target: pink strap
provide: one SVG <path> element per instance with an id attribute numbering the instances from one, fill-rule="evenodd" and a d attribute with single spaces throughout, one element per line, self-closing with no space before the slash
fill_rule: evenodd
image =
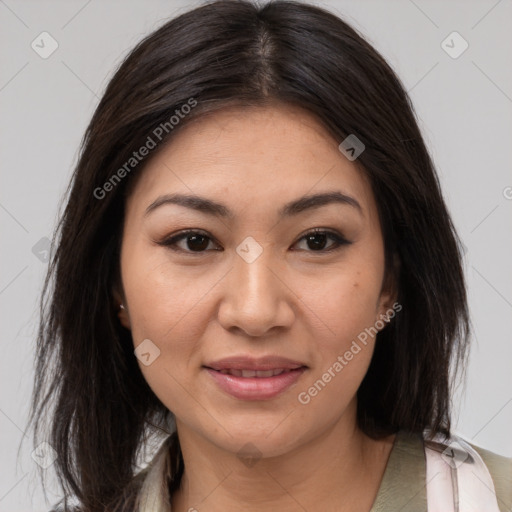
<path id="1" fill-rule="evenodd" d="M 428 512 L 500 512 L 497 501 L 493 480 L 484 462 L 476 450 L 459 436 L 453 435 L 451 439 L 446 440 L 440 435 L 436 435 L 432 441 L 425 441 L 427 493 Z"/>

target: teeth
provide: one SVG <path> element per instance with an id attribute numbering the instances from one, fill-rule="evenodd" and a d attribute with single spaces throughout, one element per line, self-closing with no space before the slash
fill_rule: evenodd
<path id="1" fill-rule="evenodd" d="M 247 378 L 251 378 L 255 377 L 262 378 L 275 376 L 280 374 L 284 372 L 288 372 L 291 371 L 287 369 L 283 369 L 265 370 L 266 371 L 258 370 L 248 370 L 228 369 L 218 370 L 223 374 L 228 374 L 239 377 Z"/>

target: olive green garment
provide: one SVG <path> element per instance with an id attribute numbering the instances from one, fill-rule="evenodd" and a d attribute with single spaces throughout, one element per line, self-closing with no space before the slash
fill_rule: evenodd
<path id="1" fill-rule="evenodd" d="M 426 462 L 423 441 L 420 434 L 412 434 L 402 431 L 397 434 L 376 499 L 370 512 L 427 512 L 426 485 Z M 493 480 L 500 512 L 512 512 L 512 458 L 508 458 L 498 455 L 469 443 L 480 455 L 489 470 Z"/>
<path id="2" fill-rule="evenodd" d="M 426 485 L 426 463 L 423 440 L 420 434 L 411 434 L 401 430 L 396 436 L 377 496 L 370 512 L 427 512 Z M 144 477 L 144 489 L 142 493 L 142 505 L 138 512 L 171 512 L 168 488 L 164 475 L 168 468 L 168 443 L 164 442 L 149 465 L 136 478 Z M 470 443 L 473 448 L 478 452 L 486 464 L 493 479 L 500 512 L 512 512 L 512 458 L 507 458 L 478 447 Z"/>

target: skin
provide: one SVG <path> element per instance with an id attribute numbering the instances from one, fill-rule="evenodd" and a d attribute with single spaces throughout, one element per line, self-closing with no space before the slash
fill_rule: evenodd
<path id="1" fill-rule="evenodd" d="M 366 436 L 356 425 L 356 393 L 370 362 L 376 340 L 370 337 L 366 346 L 305 406 L 296 398 L 323 375 L 364 329 L 373 325 L 394 303 L 392 292 L 384 287 L 384 248 L 375 199 L 363 173 L 338 150 L 338 144 L 312 115 L 293 106 L 275 105 L 263 108 L 227 109 L 186 125 L 147 165 L 127 201 L 121 255 L 122 288 L 116 297 L 126 306 L 119 314 L 121 323 L 131 330 L 135 348 L 147 338 L 159 348 L 161 354 L 148 367 L 138 362 L 145 379 L 163 404 L 174 413 L 186 468 L 180 489 L 172 497 L 172 512 L 183 512 L 192 508 L 211 511 L 369 511 L 376 496 L 395 436 L 377 441 Z M 235 354 L 254 356 L 278 355 L 302 362 L 308 369 L 293 386 L 271 400 L 244 401 L 223 392 L 201 365 Z M 182 206 L 165 204 L 144 215 L 145 210 L 160 196 L 176 192 L 203 196 L 221 203 L 233 211 L 233 219 L 220 219 Z M 345 204 L 328 204 L 281 220 L 276 213 L 286 203 L 309 193 L 340 191 L 357 200 L 361 209 Z M 194 228 L 209 236 L 200 253 L 185 238 L 176 243 L 180 253 L 157 243 L 183 230 Z M 326 252 L 336 242 L 327 237 L 323 252 L 302 237 L 316 227 L 336 232 L 353 243 Z M 238 245 L 250 235 L 264 250 L 256 260 L 249 264 L 235 252 Z M 236 454 L 247 443 L 254 445 L 262 456 L 250 468 Z"/>

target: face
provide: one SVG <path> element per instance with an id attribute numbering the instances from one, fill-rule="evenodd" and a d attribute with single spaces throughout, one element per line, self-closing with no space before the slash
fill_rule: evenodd
<path id="1" fill-rule="evenodd" d="M 381 315 L 390 310 L 391 298 L 384 288 L 384 249 L 375 200 L 363 173 L 338 150 L 338 144 L 309 113 L 285 105 L 265 108 L 229 109 L 194 121 L 184 127 L 167 146 L 150 161 L 127 201 L 121 255 L 122 297 L 125 308 L 119 315 L 123 324 L 131 330 L 142 373 L 159 400 L 176 415 L 178 431 L 189 430 L 220 447 L 236 452 L 249 441 L 268 457 L 278 455 L 308 442 L 343 421 L 354 428 L 356 393 L 370 363 L 375 341 L 373 327 L 382 328 Z M 178 195 L 200 197 L 203 201 L 172 201 Z"/>

